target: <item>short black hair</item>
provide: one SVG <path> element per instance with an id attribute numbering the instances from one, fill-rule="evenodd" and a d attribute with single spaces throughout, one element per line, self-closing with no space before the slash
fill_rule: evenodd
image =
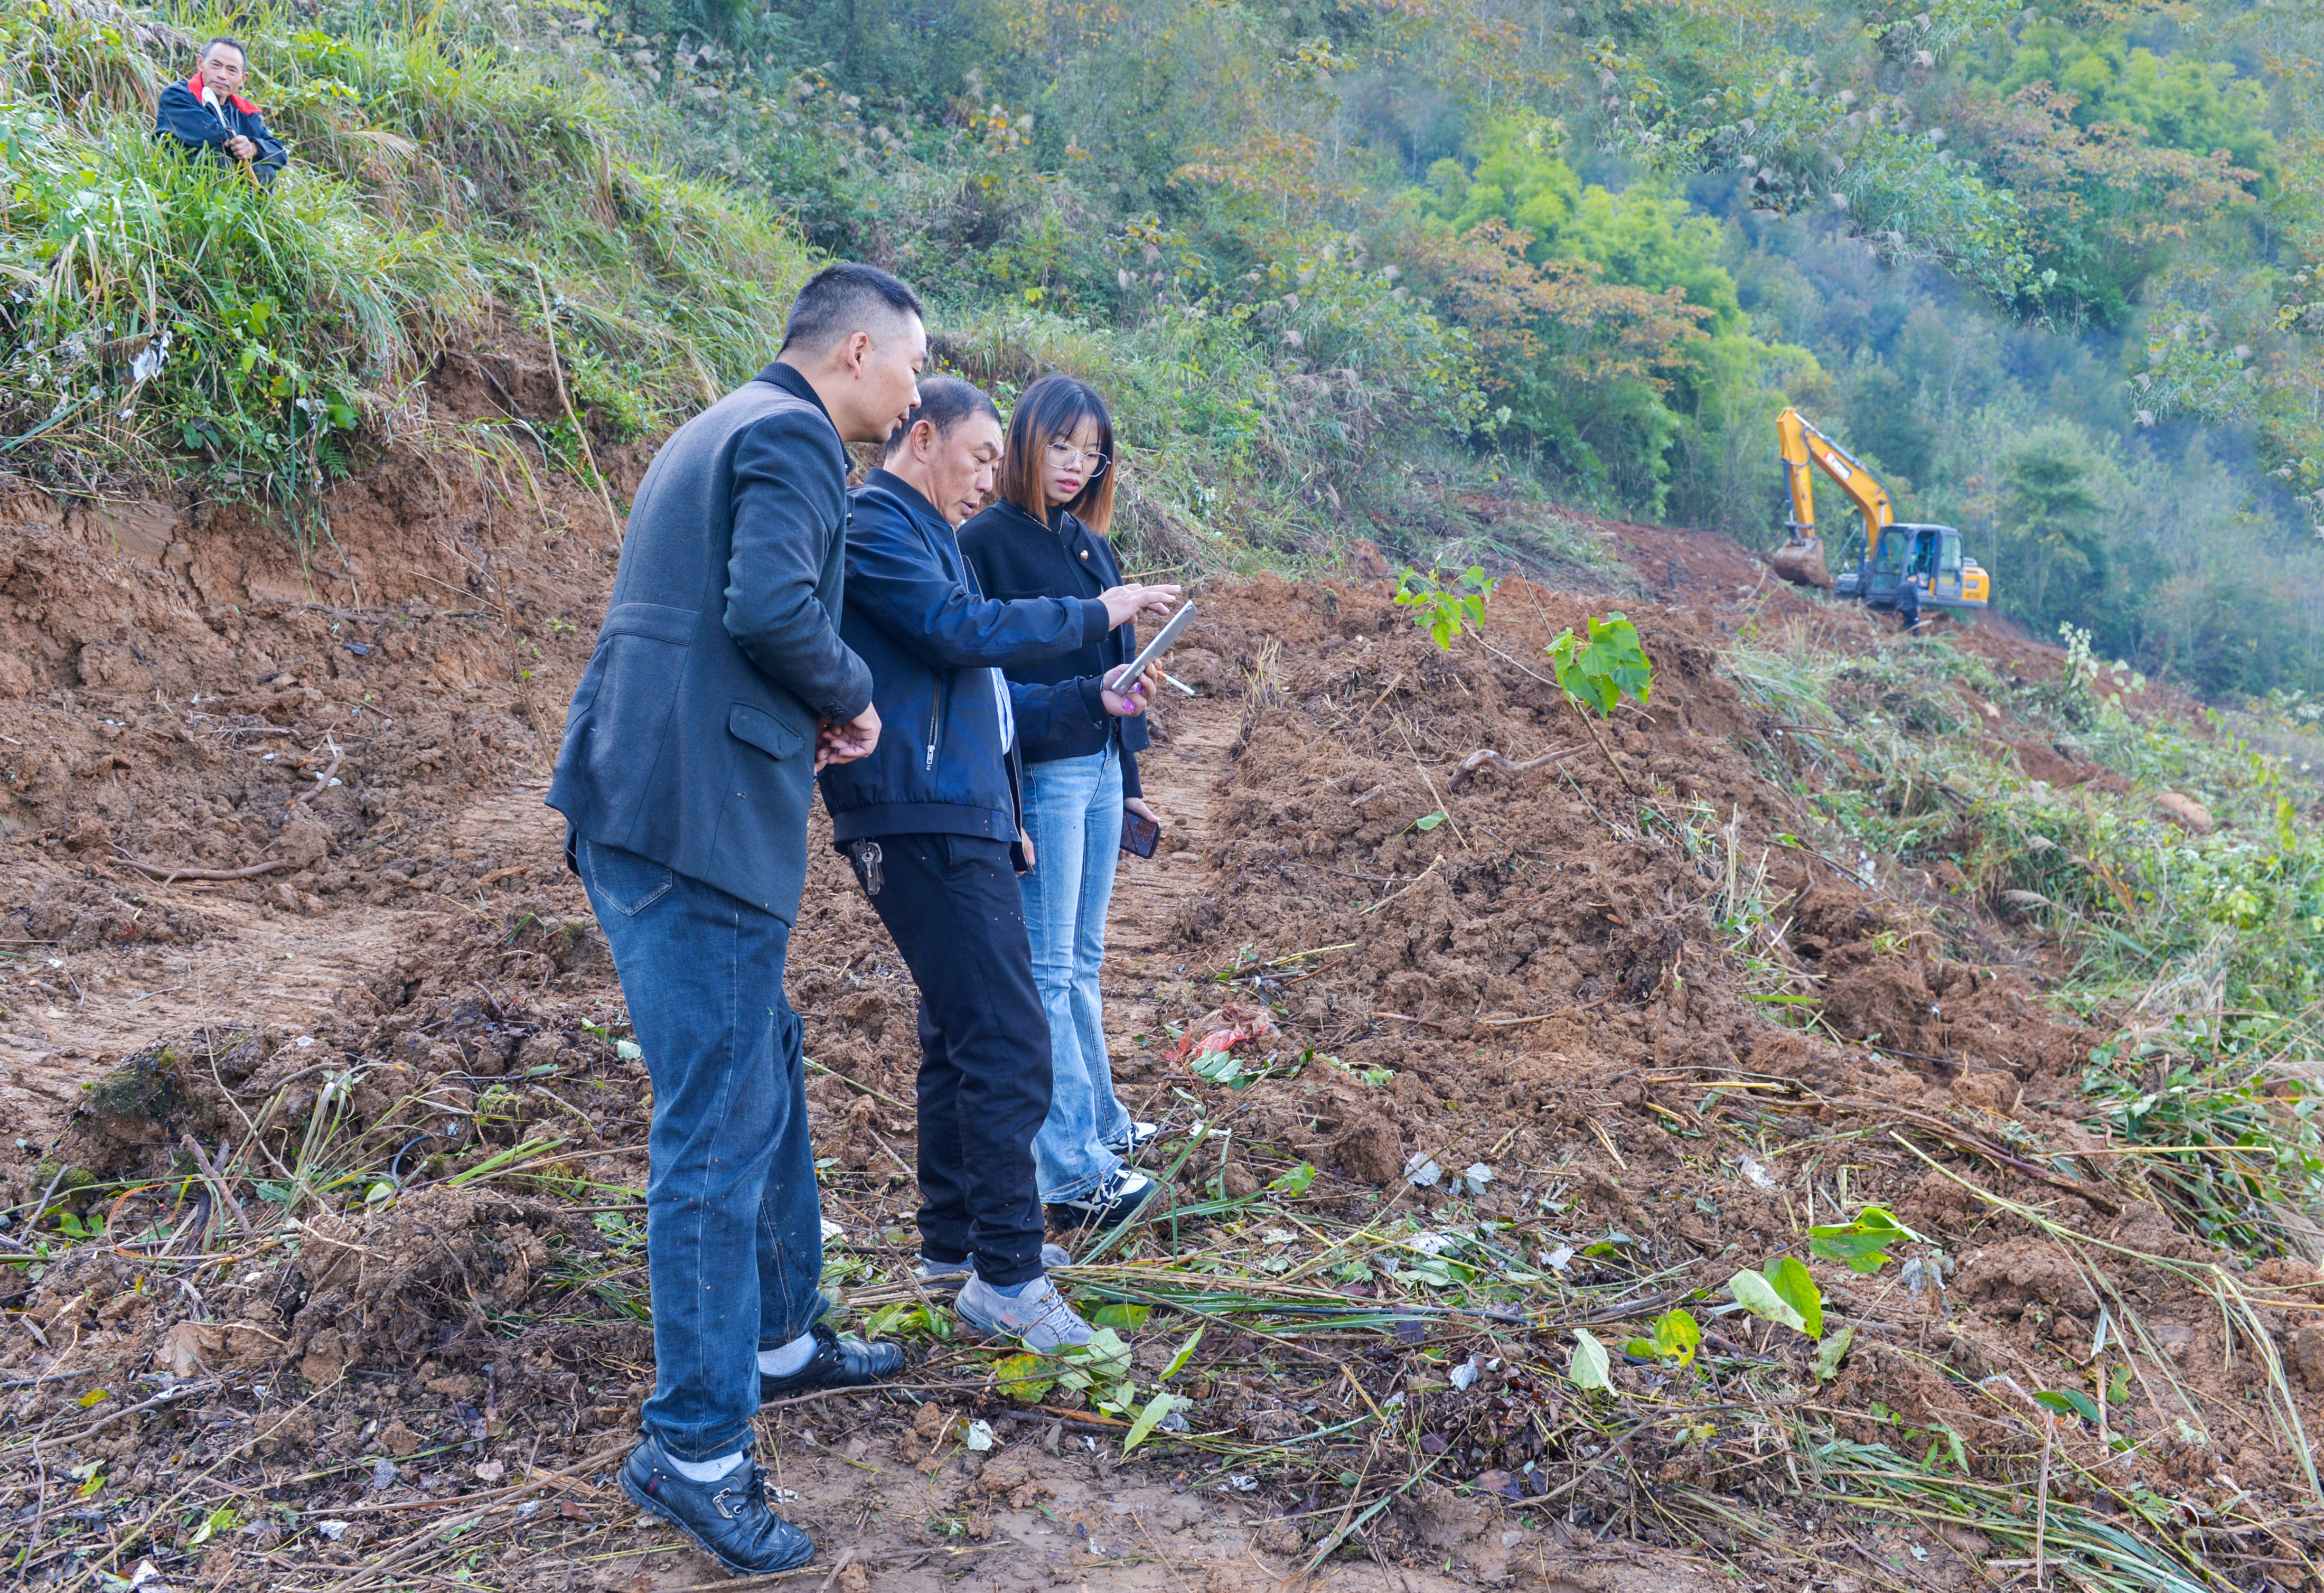
<path id="1" fill-rule="evenodd" d="M 890 273 L 868 264 L 848 261 L 825 268 L 803 285 L 789 312 L 780 353 L 820 354 L 848 334 L 869 329 L 882 318 L 898 318 L 908 314 L 926 321 L 923 302 L 908 285 Z"/>
<path id="2" fill-rule="evenodd" d="M 222 35 L 210 39 L 202 45 L 196 57 L 197 63 L 206 60 L 211 51 L 221 44 L 234 49 L 241 58 L 246 69 L 248 61 L 248 51 L 242 42 L 234 37 Z"/>
<path id="3" fill-rule="evenodd" d="M 901 448 L 918 422 L 927 420 L 939 435 L 947 435 L 962 421 L 977 413 L 991 417 L 998 427 L 1001 419 L 995 402 L 984 390 L 964 380 L 952 377 L 924 378 L 918 385 L 921 402 L 907 413 L 903 425 L 886 441 L 885 455 L 890 457 Z"/>

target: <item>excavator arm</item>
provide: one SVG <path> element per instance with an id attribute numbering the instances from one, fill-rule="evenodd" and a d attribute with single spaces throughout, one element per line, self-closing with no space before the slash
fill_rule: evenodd
<path id="1" fill-rule="evenodd" d="M 1868 470 L 1788 406 L 1778 415 L 1779 456 L 1784 466 L 1792 510 L 1789 528 L 1795 542 L 1815 535 L 1810 463 L 1821 467 L 1844 492 L 1863 516 L 1866 538 L 1865 558 L 1868 566 L 1878 560 L 1883 535 L 1894 522 L 1894 508 L 1884 487 Z"/>
<path id="2" fill-rule="evenodd" d="M 1922 603 L 1945 609 L 1979 609 L 1990 605 L 1988 573 L 1963 553 L 1960 531 L 1947 525 L 1895 523 L 1893 504 L 1881 482 L 1861 463 L 1787 406 L 1777 417 L 1779 449 L 1790 500 L 1790 542 L 1768 555 L 1771 566 L 1786 579 L 1827 589 L 1879 608 L 1895 606 L 1916 615 Z M 1835 579 L 1826 566 L 1814 520 L 1811 465 L 1821 469 L 1854 503 L 1864 520 L 1865 544 L 1862 555 Z"/>

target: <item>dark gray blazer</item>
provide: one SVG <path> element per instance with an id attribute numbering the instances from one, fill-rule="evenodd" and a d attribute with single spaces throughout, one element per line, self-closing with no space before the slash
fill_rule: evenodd
<path id="1" fill-rule="evenodd" d="M 681 428 L 657 453 L 634 501 L 606 618 L 574 698 L 549 803 L 568 819 L 568 866 L 581 838 L 636 852 L 794 923 L 803 887 L 817 720 L 852 720 L 872 702 L 871 670 L 841 640 L 847 461 L 839 436 L 812 389 L 792 368 L 778 364 Z"/>

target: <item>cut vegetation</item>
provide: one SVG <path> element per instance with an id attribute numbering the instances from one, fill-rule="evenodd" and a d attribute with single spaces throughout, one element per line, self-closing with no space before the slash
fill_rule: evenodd
<path id="1" fill-rule="evenodd" d="M 828 1588 L 1112 1586 L 1252 1593 L 1298 1572 L 1355 1587 L 2263 1589 L 2315 1582 L 2324 1401 L 2324 1150 L 2313 1122 L 2324 946 L 2323 744 L 2305 697 L 2212 710 L 2067 631 L 2052 648 L 1993 624 L 1912 637 L 1778 582 L 1738 542 L 1554 510 L 1545 473 L 1480 451 L 1475 373 L 1416 357 L 1443 324 L 1341 237 L 1242 262 L 1263 311 L 1176 283 L 1187 237 L 1152 232 L 1117 267 L 1155 314 L 1108 321 L 1019 249 L 1046 212 L 945 231 L 1009 193 L 1026 129 L 982 107 L 943 135 L 984 152 L 989 188 L 881 144 L 821 74 L 799 76 L 747 148 L 847 155 L 991 279 L 942 316 L 943 358 L 1001 391 L 1063 364 L 1118 400 L 1129 561 L 1185 572 L 1203 600 L 1144 772 L 1166 843 L 1126 870 L 1111 931 L 1110 1038 L 1169 1209 L 1138 1229 L 1077 1237 L 1061 1281 L 1103 1330 L 1088 1351 L 1048 1358 L 973 1343 L 912 1280 L 914 991 L 822 831 L 794 951 L 838 1321 L 910 1351 L 903 1382 L 768 1408 L 761 1439 Z M 668 427 L 764 359 L 808 253 L 774 205 L 826 230 L 853 187 L 809 191 L 708 159 L 754 92 L 726 46 L 601 32 L 593 14 L 512 10 L 506 40 L 337 12 L 239 17 L 297 163 L 267 197 L 154 147 L 140 106 L 209 21 L 5 0 L 6 480 L 0 548 L 0 1567 L 39 1589 L 680 1589 L 712 1575 L 609 1486 L 652 1377 L 641 1205 L 651 1087 L 542 782 L 610 587 L 620 511 Z M 1529 389 L 1540 448 L 1587 448 Z M 1222 157 L 1236 234 L 1267 231 Z M 1440 209 L 1491 206 L 1439 172 Z"/>

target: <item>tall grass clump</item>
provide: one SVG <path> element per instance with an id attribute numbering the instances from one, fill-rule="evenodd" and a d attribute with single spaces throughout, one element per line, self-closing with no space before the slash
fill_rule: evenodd
<path id="1" fill-rule="evenodd" d="M 620 437 L 669 424 L 757 369 L 779 341 L 782 310 L 807 267 L 805 250 L 764 207 L 660 168 L 648 125 L 604 85 L 561 79 L 555 63 L 421 26 L 334 35 L 287 13 L 237 14 L 230 26 L 249 46 L 252 93 L 292 154 L 272 189 L 151 136 L 153 97 L 226 18 L 188 14 L 177 24 L 93 0 L 0 0 L 0 271 L 9 292 L 0 309 L 0 465 L 67 486 L 190 477 L 205 496 L 259 502 L 302 528 L 318 513 L 320 492 L 419 410 L 414 389 L 446 348 L 491 335 L 542 335 L 549 314 L 577 396 L 600 428 Z"/>
<path id="2" fill-rule="evenodd" d="M 1867 658 L 1836 651 L 1797 623 L 1747 632 L 1728 653 L 1731 676 L 1765 714 L 1766 766 L 1805 796 L 1831 831 L 1825 843 L 1833 854 L 1888 856 L 1951 879 L 1960 892 L 2055 936 L 2069 971 L 2055 994 L 2106 1033 L 2081 1080 L 2096 1130 L 2147 1151 L 2109 1172 L 2171 1211 L 2187 1229 L 2246 1251 L 2324 1249 L 2324 1139 L 2311 1116 L 2324 1100 L 2313 1083 L 2324 1050 L 2324 838 L 2302 815 L 2287 782 L 2295 769 L 2216 724 L 2209 737 L 2135 711 L 2136 678 L 2093 666 L 2080 647 L 2056 682 L 2006 684 L 1974 658 L 1940 641 L 1890 648 Z M 1987 733 L 1984 704 L 2002 704 L 2056 742 L 2122 778 L 2063 788 L 2027 776 Z M 2218 822 L 2202 834 L 2164 815 L 2157 801 L 2166 789 L 2199 796 Z"/>

